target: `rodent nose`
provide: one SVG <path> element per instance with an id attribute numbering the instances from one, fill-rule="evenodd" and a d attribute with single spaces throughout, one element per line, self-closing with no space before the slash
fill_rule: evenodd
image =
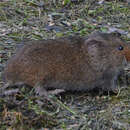
<path id="1" fill-rule="evenodd" d="M 129 63 L 130 61 L 130 42 L 126 44 L 128 45 L 125 52 L 125 54 L 126 58 Z"/>

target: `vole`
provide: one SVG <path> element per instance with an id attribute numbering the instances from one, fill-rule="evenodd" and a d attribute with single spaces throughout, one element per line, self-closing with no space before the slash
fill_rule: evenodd
<path id="1" fill-rule="evenodd" d="M 97 32 L 92 34 L 87 38 L 74 36 L 71 37 L 59 38 L 52 40 L 39 40 L 27 42 L 25 45 L 16 51 L 16 54 L 10 58 L 4 70 L 4 74 L 5 83 L 8 83 L 10 85 L 26 84 L 36 88 L 42 88 L 37 90 L 41 93 L 45 90 L 52 89 L 62 89 L 66 91 L 85 91 L 92 90 L 96 88 L 103 91 L 113 91 L 117 90 L 117 83 L 118 77 L 123 71 L 124 66 L 127 64 L 127 61 L 130 61 L 130 47 L 123 41 L 119 37 L 114 34 L 110 34 L 106 33 Z"/>

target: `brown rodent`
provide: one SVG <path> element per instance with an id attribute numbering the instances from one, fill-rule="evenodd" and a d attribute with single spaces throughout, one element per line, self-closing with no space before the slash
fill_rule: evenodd
<path id="1" fill-rule="evenodd" d="M 38 84 L 45 89 L 61 89 L 75 91 L 82 91 L 91 90 L 95 88 L 98 88 L 104 91 L 113 91 L 117 89 L 117 80 L 123 69 L 126 64 L 126 59 L 130 61 L 130 49 L 127 44 L 123 42 L 120 38 L 113 34 L 101 33 L 98 32 L 91 35 L 86 39 L 82 37 L 75 37 L 77 36 L 71 37 L 61 38 L 53 40 L 49 40 L 33 41 L 27 43 L 21 48 L 17 50 L 15 56 L 11 57 L 6 66 L 4 72 L 4 76 L 5 82 L 11 85 L 16 85 L 21 83 L 36 87 Z"/>

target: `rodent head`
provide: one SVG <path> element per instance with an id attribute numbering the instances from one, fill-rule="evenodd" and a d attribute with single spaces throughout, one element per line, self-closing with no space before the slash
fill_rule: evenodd
<path id="1" fill-rule="evenodd" d="M 112 34 L 97 32 L 92 34 L 91 34 L 87 40 L 85 40 L 83 48 L 85 49 L 83 50 L 87 52 L 86 55 L 88 55 L 90 61 L 88 61 L 94 69 L 101 71 L 103 71 L 108 68 L 121 70 L 118 68 L 123 68 L 126 64 L 127 66 L 127 62 L 130 61 L 130 48 L 120 37 L 116 35 L 111 33 Z"/>
<path id="2" fill-rule="evenodd" d="M 87 60 L 89 65 L 95 73 L 96 77 L 97 75 L 103 79 L 107 79 L 109 82 L 110 78 L 112 83 L 113 84 L 104 88 L 105 89 L 113 89 L 111 90 L 117 89 L 116 86 L 117 86 L 116 83 L 118 76 L 124 71 L 122 71 L 127 64 L 130 60 L 130 46 L 123 41 L 120 37 L 114 34 L 103 33 L 97 32 L 99 33 L 94 33 L 89 36 L 89 37 L 84 43 L 83 50 L 84 48 L 85 53 L 87 56 Z M 111 77 L 112 77 L 113 77 L 112 80 Z M 103 81 L 105 80 L 101 80 Z M 104 86 L 106 86 L 105 84 Z"/>
<path id="3" fill-rule="evenodd" d="M 113 53 L 116 53 L 116 52 L 120 55 L 126 56 L 125 57 L 127 62 L 130 62 L 130 43 L 124 43 L 126 42 L 122 40 L 119 34 L 120 33 L 107 33 L 96 32 L 92 33 L 89 37 L 88 40 L 91 40 L 89 41 L 93 40 L 101 42 L 103 42 L 103 45 L 105 45 L 109 47 L 111 47 L 111 52 L 113 49 Z M 114 51 L 115 49 L 115 52 Z"/>

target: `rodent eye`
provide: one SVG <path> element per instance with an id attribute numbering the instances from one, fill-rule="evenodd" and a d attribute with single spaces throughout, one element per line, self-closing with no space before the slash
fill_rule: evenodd
<path id="1" fill-rule="evenodd" d="M 118 48 L 119 50 L 123 50 L 124 48 L 121 44 Z"/>

